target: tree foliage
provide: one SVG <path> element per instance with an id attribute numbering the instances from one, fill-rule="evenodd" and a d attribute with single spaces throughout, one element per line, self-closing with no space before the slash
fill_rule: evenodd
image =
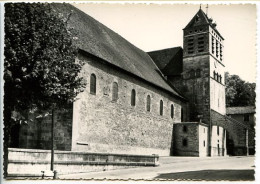
<path id="1" fill-rule="evenodd" d="M 253 83 L 246 82 L 243 80 L 237 75 L 230 75 L 227 71 L 225 74 L 226 94 L 226 105 L 227 107 L 236 106 L 255 106 L 255 101 L 256 95 L 255 91 L 256 85 L 257 84 Z"/>
<path id="2" fill-rule="evenodd" d="M 84 86 L 81 78 L 77 76 L 81 69 L 82 63 L 75 62 L 77 50 L 73 43 L 71 29 L 66 24 L 66 17 L 58 17 L 48 4 L 36 4 L 17 3 L 13 4 L 6 4 L 5 25 L 5 64 L 4 78 L 6 82 L 5 88 L 7 93 L 12 93 L 12 98 L 9 102 L 17 108 L 22 109 L 27 108 L 34 104 L 41 107 L 47 107 L 51 104 L 56 103 L 61 104 L 68 101 L 72 101 L 79 92 L 83 90 Z"/>
<path id="3" fill-rule="evenodd" d="M 39 109 L 46 109 L 55 106 L 61 107 L 73 101 L 79 92 L 83 91 L 85 87 L 85 83 L 79 75 L 83 64 L 79 61 L 75 60 L 77 53 L 75 30 L 67 25 L 68 20 L 71 14 L 69 11 L 67 15 L 56 13 L 51 4 L 30 3 L 5 3 L 5 48 L 4 53 L 5 57 L 4 64 L 4 78 L 5 82 L 4 87 L 4 121 L 5 147 L 6 149 L 10 133 L 10 128 L 14 122 L 11 117 L 13 111 L 21 112 L 25 110 L 33 109 L 36 107 Z"/>

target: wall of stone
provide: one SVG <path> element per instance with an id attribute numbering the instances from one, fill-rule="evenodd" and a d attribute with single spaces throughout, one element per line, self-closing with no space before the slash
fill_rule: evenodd
<path id="1" fill-rule="evenodd" d="M 117 154 L 91 153 L 82 152 L 62 151 L 55 151 L 54 158 L 54 169 L 60 174 L 67 174 L 84 172 L 103 171 L 115 169 L 129 168 L 134 167 L 157 166 L 159 165 L 159 155 L 149 155 L 145 156 L 141 155 Z M 38 177 L 42 176 L 42 171 L 45 171 L 45 175 L 51 174 L 50 172 L 51 150 L 23 149 L 19 149 L 9 148 L 8 165 L 8 176 L 12 177 L 13 176 L 17 177 L 18 176 L 38 176 Z"/>
<path id="2" fill-rule="evenodd" d="M 22 124 L 19 135 L 19 148 L 38 149 L 51 149 L 51 129 L 52 117 L 51 112 L 43 111 L 45 112 L 37 112 L 29 114 L 28 119 L 28 124 Z M 57 150 L 71 150 L 72 128 L 72 106 L 64 110 L 55 110 L 54 117 L 54 148 Z"/>
<path id="3" fill-rule="evenodd" d="M 244 114 L 233 114 L 228 116 L 242 123 L 248 127 L 249 127 L 248 136 L 248 142 L 249 150 L 250 154 L 254 154 L 255 152 L 255 122 L 256 120 L 254 114 L 249 114 L 249 121 L 244 121 Z"/>
<path id="4" fill-rule="evenodd" d="M 242 125 L 235 121 L 233 121 L 226 116 L 221 115 L 221 114 L 214 111 L 212 111 L 211 114 L 211 118 L 212 126 L 216 125 L 217 126 L 222 127 L 226 130 L 226 134 L 227 140 L 226 138 L 227 144 L 226 142 L 227 148 L 227 154 L 230 155 L 246 155 L 247 153 L 247 144 L 246 131 L 246 127 Z"/>
<path id="5" fill-rule="evenodd" d="M 87 81 L 86 90 L 78 96 L 79 100 L 74 103 L 72 143 L 72 150 L 77 150 L 95 152 L 125 153 L 138 154 L 152 154 L 169 155 L 172 143 L 172 136 L 173 122 L 181 122 L 181 108 L 182 102 L 168 93 L 153 86 L 116 68 L 109 65 L 107 63 L 92 57 L 80 55 L 78 58 L 86 63 L 82 71 L 82 75 Z M 90 94 L 90 77 L 92 73 L 96 75 L 96 95 Z M 118 97 L 117 101 L 112 101 L 112 85 L 114 81 L 118 84 Z M 136 92 L 136 105 L 131 107 L 131 92 L 134 88 Z M 149 113 L 146 108 L 146 103 L 147 95 L 151 96 L 151 109 Z M 163 115 L 159 115 L 160 107 L 160 100 L 163 100 Z M 174 118 L 171 118 L 171 105 L 174 104 Z"/>
<path id="6" fill-rule="evenodd" d="M 181 91 L 184 95 L 189 101 L 190 117 L 190 121 L 198 121 L 198 115 L 202 115 L 202 122 L 205 123 L 209 123 L 210 96 L 209 83 L 209 56 L 207 55 L 203 55 L 201 56 L 192 57 L 184 58 L 183 61 L 183 86 L 181 89 Z M 195 70 L 200 69 L 200 76 L 191 77 L 191 70 L 197 71 Z"/>
<path id="7" fill-rule="evenodd" d="M 180 156 L 200 156 L 199 150 L 200 148 L 199 144 L 200 140 L 199 133 L 199 124 L 195 122 L 186 122 L 182 123 L 178 123 L 174 124 L 173 133 L 173 140 L 174 146 L 173 155 Z M 184 140 L 188 141 L 187 142 L 187 145 L 185 145 Z"/>

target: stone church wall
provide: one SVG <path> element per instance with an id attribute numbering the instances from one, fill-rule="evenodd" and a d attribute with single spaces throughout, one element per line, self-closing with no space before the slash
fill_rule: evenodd
<path id="1" fill-rule="evenodd" d="M 169 155 L 172 143 L 173 122 L 181 122 L 181 101 L 174 98 L 169 94 L 135 77 L 129 75 L 125 72 L 111 66 L 105 62 L 91 56 L 84 56 L 80 55 L 78 58 L 86 63 L 82 71 L 82 75 L 87 81 L 86 90 L 78 96 L 79 100 L 74 103 L 73 126 L 73 131 L 72 150 L 77 150 L 93 152 L 125 153 L 132 154 L 150 154 Z M 90 94 L 90 77 L 92 73 L 96 75 L 96 95 Z M 112 101 L 112 85 L 115 81 L 118 85 L 118 101 Z M 136 105 L 131 107 L 131 92 L 134 88 L 136 92 Z M 151 98 L 151 112 L 146 111 L 146 99 L 148 94 Z M 163 100 L 163 114 L 162 117 L 159 113 L 160 100 Z M 171 104 L 174 104 L 174 119 L 171 118 Z"/>
<path id="2" fill-rule="evenodd" d="M 209 115 L 210 104 L 209 85 L 209 56 L 205 55 L 204 56 L 202 55 L 203 56 L 198 56 L 194 57 L 184 58 L 183 63 L 183 71 L 184 71 L 182 76 L 183 78 L 183 86 L 181 90 L 184 95 L 188 100 L 189 98 L 190 110 L 190 121 L 198 121 L 198 115 L 202 115 L 202 122 L 204 123 L 208 123 L 210 118 Z M 192 69 L 193 71 L 200 70 L 199 74 L 192 75 Z"/>

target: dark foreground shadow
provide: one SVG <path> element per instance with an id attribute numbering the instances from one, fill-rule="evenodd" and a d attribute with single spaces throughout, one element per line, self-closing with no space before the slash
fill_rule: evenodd
<path id="1" fill-rule="evenodd" d="M 255 179 L 254 175 L 255 171 L 253 170 L 203 170 L 199 171 L 192 171 L 175 173 L 171 173 L 161 174 L 153 179 L 162 179 L 189 180 L 199 180 L 214 181 L 219 180 L 238 181 L 254 181 Z"/>

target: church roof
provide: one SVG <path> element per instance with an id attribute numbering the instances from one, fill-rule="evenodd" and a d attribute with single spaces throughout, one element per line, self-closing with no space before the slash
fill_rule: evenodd
<path id="1" fill-rule="evenodd" d="M 216 28 L 216 24 L 212 22 L 214 21 L 213 20 L 208 18 L 208 17 L 201 8 L 200 10 L 199 8 L 199 10 L 187 25 L 184 29 L 184 30 L 192 27 L 204 25 L 208 25 L 212 27 L 217 34 L 224 40 L 223 36 L 222 36 Z M 195 21 L 198 16 L 200 19 L 200 21 Z"/>
<path id="2" fill-rule="evenodd" d="M 181 47 L 173 47 L 175 48 L 171 48 L 160 50 L 148 52 L 148 53 L 153 60 L 164 75 L 168 76 L 173 75 L 180 75 L 182 71 L 182 67 L 183 51 Z"/>
<path id="3" fill-rule="evenodd" d="M 243 107 L 227 107 L 226 110 L 226 114 L 248 114 L 255 113 L 255 107 L 253 106 L 247 106 Z"/>
<path id="4" fill-rule="evenodd" d="M 72 11 L 73 11 L 68 22 L 69 26 L 74 27 L 77 32 L 80 41 L 79 48 L 108 62 L 145 80 L 169 92 L 174 95 L 184 99 L 178 92 L 171 87 L 169 85 L 163 77 L 159 69 L 148 54 L 135 46 L 122 37 L 118 34 L 113 31 L 90 16 L 73 6 L 68 4 L 60 4 L 56 3 L 58 4 L 53 4 L 54 9 L 59 13 L 63 13 L 67 15 Z"/>

